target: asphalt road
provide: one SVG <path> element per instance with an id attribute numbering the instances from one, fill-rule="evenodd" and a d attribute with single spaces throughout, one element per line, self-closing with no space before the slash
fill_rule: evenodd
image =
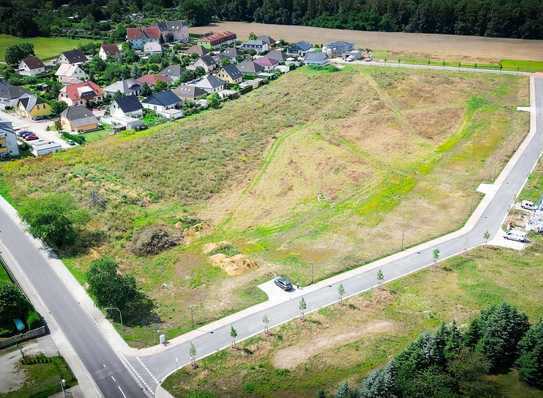
<path id="1" fill-rule="evenodd" d="M 8 248 L 10 256 L 2 255 L 9 268 L 19 266 L 35 289 L 64 334 L 105 397 L 134 398 L 147 396 L 142 390 L 132 375 L 99 331 L 93 319 L 84 311 L 55 273 L 38 248 L 36 248 L 27 235 L 4 211 L 0 209 L 0 240 L 4 246 Z M 19 264 L 13 264 L 12 258 Z"/>
<path id="2" fill-rule="evenodd" d="M 485 234 L 488 230 L 491 237 L 497 233 L 515 198 L 535 165 L 543 149 L 543 78 L 535 78 L 536 102 L 538 128 L 522 156 L 514 166 L 473 228 L 466 233 L 389 262 L 380 267 L 384 275 L 384 282 L 399 278 L 432 265 L 434 261 L 434 248 L 439 250 L 441 259 L 453 256 L 485 243 Z M 140 357 L 141 360 L 156 379 L 162 381 L 172 372 L 190 362 L 189 349 L 191 341 L 195 346 L 199 358 L 209 355 L 226 347 L 232 343 L 230 335 L 230 325 L 228 324 L 158 353 Z M 270 319 L 270 326 L 278 325 L 300 316 L 299 305 L 300 298 L 298 297 L 260 312 L 254 313 L 235 322 L 234 326 L 239 335 L 238 340 L 263 332 L 264 328 L 262 320 L 265 315 Z M 310 292 L 303 296 L 307 304 L 307 312 L 338 302 L 338 283 Z M 376 271 L 372 270 L 342 281 L 347 295 L 353 295 L 373 288 L 382 282 L 377 280 Z"/>
<path id="3" fill-rule="evenodd" d="M 6 259 L 9 267 L 20 267 L 44 303 L 105 397 L 137 398 L 146 396 L 133 375 L 107 341 L 101 334 L 94 321 L 80 306 L 27 235 L 11 219 L 4 210 L 0 210 L 0 242 L 9 249 L 10 259 Z M 393 259 L 381 267 L 386 281 L 401 277 L 427 267 L 433 263 L 433 249 L 439 249 L 441 258 L 456 255 L 483 243 L 486 230 L 492 235 L 497 232 L 512 202 L 536 163 L 543 148 L 543 78 L 536 78 L 536 98 L 538 130 L 521 158 L 515 165 L 474 227 L 466 233 L 442 242 L 438 245 L 425 245 L 425 249 L 407 254 L 399 259 Z M 230 324 L 225 324 L 213 330 L 209 330 L 191 340 L 168 348 L 158 353 L 138 357 L 132 356 L 126 357 L 131 365 L 153 390 L 167 375 L 190 362 L 189 353 L 190 342 L 194 343 L 198 357 L 206 356 L 231 345 Z M 270 326 L 278 325 L 299 316 L 299 297 L 276 305 L 260 312 L 254 312 L 240 319 L 234 324 L 240 339 L 262 332 L 265 327 L 261 320 L 265 314 L 270 320 Z M 338 301 L 337 283 L 308 292 L 304 297 L 310 312 Z M 342 280 L 347 295 L 353 295 L 375 287 L 379 283 L 373 270 Z"/>

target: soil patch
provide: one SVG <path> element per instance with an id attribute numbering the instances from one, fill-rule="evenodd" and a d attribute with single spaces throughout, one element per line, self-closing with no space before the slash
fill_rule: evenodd
<path id="1" fill-rule="evenodd" d="M 384 320 L 375 320 L 359 326 L 355 329 L 339 334 L 324 334 L 300 344 L 285 348 L 277 351 L 272 360 L 273 365 L 277 368 L 286 369 L 292 369 L 303 363 L 313 356 L 327 350 L 338 346 L 342 346 L 348 343 L 359 339 L 365 336 L 372 336 L 392 332 L 395 328 L 394 322 Z"/>

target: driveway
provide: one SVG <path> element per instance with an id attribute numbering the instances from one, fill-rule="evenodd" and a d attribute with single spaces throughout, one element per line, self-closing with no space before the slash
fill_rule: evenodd
<path id="1" fill-rule="evenodd" d="M 50 120 L 31 120 L 21 117 L 13 112 L 7 112 L 0 110 L 0 119 L 3 119 L 12 122 L 15 130 L 27 130 L 33 132 L 41 139 L 47 141 L 53 141 L 60 144 L 63 149 L 73 148 L 55 131 L 48 131 L 46 127 L 51 126 L 55 123 Z"/>

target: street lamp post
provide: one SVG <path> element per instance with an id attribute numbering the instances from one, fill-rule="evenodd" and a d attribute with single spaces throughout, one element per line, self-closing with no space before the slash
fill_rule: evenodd
<path id="1" fill-rule="evenodd" d="M 123 327 L 123 321 L 122 314 L 119 308 L 117 307 L 108 307 L 104 309 L 107 310 L 114 310 L 118 311 L 120 319 L 121 327 Z"/>
<path id="2" fill-rule="evenodd" d="M 63 394 L 63 397 L 66 397 L 66 392 L 65 387 L 66 381 L 65 379 L 61 379 L 60 382 L 61 389 Z"/>

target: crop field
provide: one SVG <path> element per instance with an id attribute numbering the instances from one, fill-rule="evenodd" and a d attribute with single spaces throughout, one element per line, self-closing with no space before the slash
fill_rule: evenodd
<path id="1" fill-rule="evenodd" d="M 530 40 L 453 35 L 394 32 L 379 32 L 333 29 L 294 25 L 285 25 L 254 23 L 227 21 L 207 26 L 191 28 L 190 33 L 203 33 L 211 31 L 222 31 L 226 30 L 234 32 L 244 41 L 252 31 L 259 35 L 267 34 L 277 40 L 282 39 L 291 42 L 304 40 L 313 43 L 325 43 L 331 41 L 342 40 L 352 42 L 358 47 L 389 52 L 395 54 L 409 55 L 418 54 L 424 59 L 429 57 L 442 60 L 497 62 L 504 59 L 543 61 L 543 55 L 541 51 L 543 40 Z"/>
<path id="2" fill-rule="evenodd" d="M 304 322 L 297 320 L 272 330 L 272 336 L 260 335 L 240 344 L 238 348 L 223 351 L 200 361 L 198 369 L 194 370 L 189 366 L 176 372 L 165 381 L 164 387 L 176 397 L 303 397 L 314 398 L 321 389 L 332 396 L 340 383 L 347 381 L 354 387 L 373 369 L 382 366 L 410 343 L 423 331 L 434 331 L 443 322 L 455 321 L 462 327 L 483 308 L 504 300 L 526 312 L 533 323 L 543 317 L 543 265 L 540 259 L 543 248 L 543 239 L 537 238 L 536 245 L 521 253 L 505 249 L 483 248 L 449 260 L 436 268 L 423 271 L 386 285 L 380 288 L 311 314 Z M 497 386 L 503 397 L 543 397 L 543 392 L 529 387 L 518 380 L 516 372 L 509 374 L 489 377 Z"/>
<path id="3" fill-rule="evenodd" d="M 123 271 L 133 273 L 143 290 L 156 301 L 162 324 L 145 327 L 119 328 L 127 340 L 136 347 L 155 343 L 157 326 L 171 337 L 192 329 L 191 313 L 197 326 L 266 299 L 257 286 L 277 274 L 285 274 L 302 286 L 461 227 L 481 197 L 475 191 L 480 182 L 493 180 L 528 131 L 528 114 L 515 111 L 517 106 L 528 104 L 528 79 L 519 77 L 384 68 L 348 67 L 336 72 L 299 69 L 218 109 L 136 133 L 129 132 L 103 138 L 79 148 L 40 159 L 27 159 L 0 165 L 0 190 L 17 206 L 23 199 L 55 191 L 70 193 L 93 217 L 87 228 L 103 237 L 87 251 L 62 257 L 72 272 L 83 284 L 89 262 L 103 255 L 115 257 Z M 154 226 L 162 226 L 183 235 L 183 243 L 153 256 L 136 256 L 130 248 L 137 233 Z M 106 202 L 104 208 L 93 206 L 91 197 L 98 195 Z"/>
<path id="4" fill-rule="evenodd" d="M 49 59 L 54 57 L 65 51 L 73 49 L 79 46 L 93 42 L 93 40 L 87 39 L 73 39 L 58 37 L 41 37 L 23 38 L 2 34 L 0 34 L 0 60 L 4 61 L 5 50 L 12 45 L 26 42 L 33 43 L 36 55 L 41 59 Z"/>

